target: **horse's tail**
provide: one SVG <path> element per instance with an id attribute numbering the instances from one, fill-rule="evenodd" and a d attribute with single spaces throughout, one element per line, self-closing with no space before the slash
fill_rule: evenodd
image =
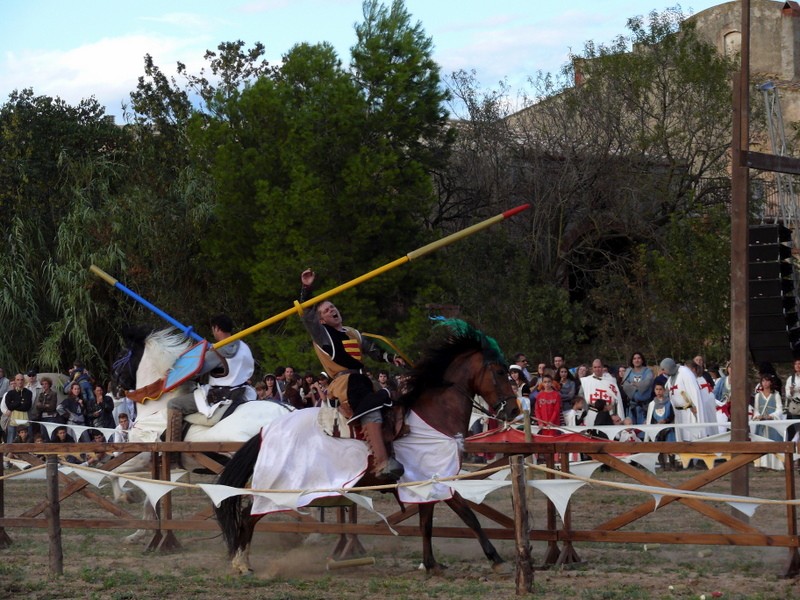
<path id="1" fill-rule="evenodd" d="M 252 475 L 261 445 L 261 437 L 260 433 L 254 436 L 237 451 L 222 471 L 218 479 L 217 484 L 240 488 L 244 488 Z M 223 500 L 215 510 L 216 516 L 228 549 L 230 557 L 234 555 L 238 548 L 245 518 L 242 503 L 244 496 L 236 495 Z"/>

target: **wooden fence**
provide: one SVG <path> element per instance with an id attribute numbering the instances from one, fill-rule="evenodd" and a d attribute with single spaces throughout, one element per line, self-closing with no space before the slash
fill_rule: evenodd
<path id="1" fill-rule="evenodd" d="M 647 543 L 786 547 L 787 556 L 783 574 L 788 577 L 800 575 L 800 540 L 798 536 L 795 474 L 791 467 L 784 470 L 785 528 L 781 531 L 763 531 L 701 498 L 665 496 L 657 506 L 654 499 L 643 502 L 590 528 L 582 528 L 574 522 L 568 507 L 560 526 L 554 505 L 548 501 L 545 528 L 531 529 L 520 508 L 527 504 L 525 477 L 512 478 L 515 515 L 507 515 L 487 503 L 469 505 L 491 522 L 485 529 L 490 539 L 516 540 L 519 558 L 531 540 L 547 542 L 544 566 L 566 565 L 579 560 L 574 544 L 581 542 Z M 727 459 L 691 477 L 676 487 L 650 472 L 623 461 L 616 455 L 630 453 L 632 444 L 622 442 L 580 443 L 576 442 L 524 443 L 467 441 L 464 448 L 467 453 L 493 453 L 503 456 L 486 467 L 509 465 L 509 458 L 537 455 L 546 461 L 548 479 L 567 477 L 570 472 L 569 454 L 581 453 L 629 477 L 638 485 L 695 492 L 768 454 L 778 454 L 790 466 L 798 449 L 792 442 L 643 442 L 635 445 L 636 452 L 682 454 L 698 457 L 724 455 Z M 157 505 L 159 519 L 149 520 L 136 516 L 90 488 L 88 482 L 79 477 L 59 473 L 61 502 L 75 494 L 81 494 L 106 513 L 105 517 L 61 519 L 61 527 L 69 528 L 145 529 L 153 532 L 149 548 L 170 550 L 180 547 L 174 531 L 217 530 L 210 501 L 208 507 L 181 519 L 173 518 L 171 494 L 166 494 Z M 109 471 L 124 464 L 140 452 L 151 452 L 150 475 L 152 479 L 170 481 L 170 453 L 193 458 L 213 472 L 219 472 L 223 466 L 206 455 L 232 453 L 240 447 L 240 443 L 159 442 L 111 444 L 96 443 L 0 445 L 0 454 L 11 451 L 33 465 L 44 464 L 35 453 L 50 452 L 64 453 L 105 451 L 121 453 L 101 467 Z M 355 506 L 346 509 L 340 505 L 338 522 L 323 522 L 310 514 L 295 513 L 296 521 L 259 521 L 258 531 L 340 534 L 337 557 L 346 558 L 362 553 L 357 535 L 393 535 L 383 522 L 359 523 Z M 648 514 L 676 501 L 724 526 L 726 533 L 706 533 L 671 531 L 627 531 L 623 529 Z M 4 500 L 4 481 L 0 478 L 0 546 L 11 542 L 6 528 L 47 528 L 46 501 L 22 508 L 21 514 L 7 515 Z M 386 517 L 393 529 L 401 536 L 420 536 L 418 525 L 404 523 L 419 512 L 413 505 Z M 432 529 L 435 537 L 468 538 L 474 536 L 467 527 L 439 527 Z"/>
<path id="2" fill-rule="evenodd" d="M 546 460 L 548 479 L 568 478 L 570 470 L 569 454 L 580 453 L 628 476 L 639 485 L 683 492 L 694 492 L 740 469 L 746 469 L 752 463 L 767 454 L 779 454 L 787 467 L 784 471 L 785 530 L 781 532 L 761 531 L 744 519 L 714 507 L 707 500 L 695 497 L 665 496 L 657 505 L 654 497 L 587 529 L 582 529 L 574 522 L 568 505 L 559 528 L 555 507 L 550 501 L 547 505 L 547 524 L 545 530 L 530 530 L 525 522 L 517 539 L 518 557 L 525 555 L 527 540 L 546 539 L 548 546 L 544 561 L 545 565 L 557 566 L 579 561 L 574 542 L 643 543 L 758 546 L 787 547 L 787 555 L 783 574 L 786 578 L 800 575 L 800 540 L 798 536 L 796 490 L 793 458 L 798 449 L 793 442 L 646 442 L 635 444 L 636 453 L 663 453 L 685 455 L 695 458 L 726 456 L 725 460 L 713 465 L 709 470 L 701 472 L 675 487 L 647 470 L 638 468 L 622 460 L 617 456 L 631 453 L 631 442 L 567 442 L 539 443 L 475 442 L 465 443 L 465 451 L 472 453 L 501 453 L 512 456 L 538 455 Z M 674 502 L 679 502 L 723 526 L 728 532 L 716 533 L 641 531 L 625 531 L 623 528 Z M 514 496 L 522 504 L 526 503 L 524 477 L 512 477 L 515 488 Z M 526 565 L 517 564 L 518 594 L 530 589 L 533 580 L 520 582 L 519 573 L 524 573 Z"/>

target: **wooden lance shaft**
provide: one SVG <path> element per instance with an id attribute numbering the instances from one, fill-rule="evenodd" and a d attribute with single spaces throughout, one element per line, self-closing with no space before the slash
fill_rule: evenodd
<path id="1" fill-rule="evenodd" d="M 431 243 L 411 252 L 404 256 L 329 290 L 302 303 L 296 301 L 294 307 L 290 308 L 259 323 L 215 343 L 212 347 L 216 349 L 233 342 L 282 320 L 294 314 L 302 314 L 303 310 L 388 271 L 453 243 L 528 209 L 531 204 L 525 204 L 504 212 Z"/>

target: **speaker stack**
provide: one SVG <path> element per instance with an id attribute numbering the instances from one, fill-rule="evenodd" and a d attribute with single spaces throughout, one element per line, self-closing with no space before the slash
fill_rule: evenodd
<path id="1" fill-rule="evenodd" d="M 783 225 L 761 225 L 749 227 L 749 348 L 754 363 L 770 362 L 774 363 L 791 362 L 795 356 L 800 356 L 800 323 L 794 289 L 791 241 L 791 231 Z"/>

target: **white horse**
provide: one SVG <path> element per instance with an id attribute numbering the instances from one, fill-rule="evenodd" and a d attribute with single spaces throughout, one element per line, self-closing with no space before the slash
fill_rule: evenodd
<path id="1" fill-rule="evenodd" d="M 271 401 L 250 401 L 239 405 L 233 413 L 212 426 L 191 425 L 183 441 L 210 442 L 244 442 L 258 433 L 261 428 L 276 418 L 291 411 L 290 407 Z M 179 356 L 194 344 L 177 331 L 168 329 L 154 332 L 148 335 L 144 341 L 144 349 L 139 360 L 136 353 L 131 353 L 129 360 L 139 365 L 124 364 L 126 368 L 135 369 L 135 387 L 140 388 L 155 382 L 164 377 Z M 156 398 L 137 405 L 137 415 L 129 431 L 129 442 L 154 442 L 159 440 L 167 425 L 167 404 L 172 397 L 190 392 L 194 384 L 185 384 Z M 149 473 L 150 453 L 141 453 L 113 471 L 120 474 L 138 472 Z M 111 477 L 112 489 L 116 501 L 130 501 L 129 497 L 122 489 L 116 477 Z M 125 539 L 134 542 L 145 534 L 146 530 L 140 530 Z M 145 515 L 151 519 L 154 515 L 153 508 L 145 501 Z M 118 360 L 114 370 L 122 369 Z"/>

